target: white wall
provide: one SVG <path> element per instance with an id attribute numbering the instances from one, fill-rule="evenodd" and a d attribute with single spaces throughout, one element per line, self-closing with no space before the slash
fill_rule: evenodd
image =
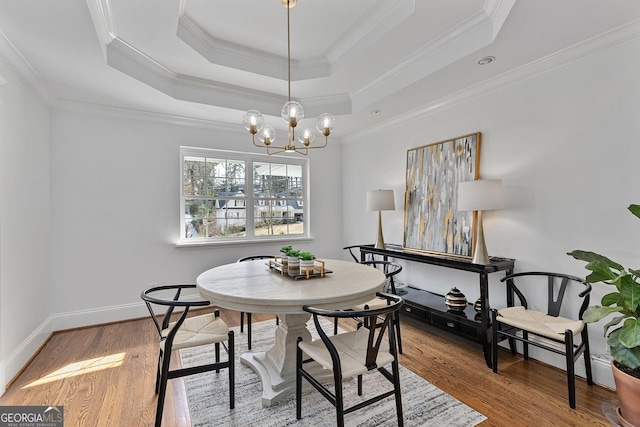
<path id="1" fill-rule="evenodd" d="M 402 243 L 404 176 L 407 149 L 478 131 L 482 132 L 480 176 L 484 178 L 501 178 L 506 190 L 506 210 L 485 213 L 485 233 L 489 254 L 516 258 L 516 271 L 538 270 L 563 272 L 585 277 L 584 263 L 571 259 L 566 253 L 574 249 L 594 250 L 633 268 L 637 268 L 640 221 L 625 210 L 630 203 L 640 203 L 636 180 L 636 174 L 640 149 L 640 84 L 640 41 L 636 40 L 578 59 L 563 66 L 538 72 L 534 66 L 526 77 L 510 85 L 510 76 L 504 76 L 504 86 L 493 82 L 485 88 L 473 88 L 459 101 L 417 116 L 414 120 L 349 142 L 343 147 L 344 181 L 344 216 L 345 244 L 374 242 L 377 215 L 365 211 L 364 197 L 367 190 L 377 188 L 393 188 L 396 192 L 397 211 L 382 213 L 386 243 Z M 403 279 L 415 286 L 446 293 L 452 286 L 457 286 L 471 299 L 478 298 L 477 277 L 464 273 L 413 264 L 405 266 Z M 601 323 L 589 326 L 596 381 L 611 386 L 608 357 Z M 490 284 L 491 305 L 497 308 L 505 304 L 504 289 L 494 274 Z M 595 284 L 591 303 L 599 303 L 601 296 L 608 292 L 605 285 Z M 565 363 L 545 356 L 544 360 L 560 366 Z"/>
<path id="2" fill-rule="evenodd" d="M 50 217 L 49 114 L 47 105 L 39 95 L 29 88 L 13 68 L 8 66 L 0 51 L 0 394 L 4 393 L 4 387 L 38 349 L 51 332 L 47 321 L 51 312 L 50 249 L 51 221 Z"/>
<path id="3" fill-rule="evenodd" d="M 148 315 L 138 295 L 143 289 L 154 283 L 194 282 L 199 273 L 214 266 L 234 261 L 242 255 L 261 253 L 277 253 L 282 243 L 189 248 L 177 248 L 180 209 L 179 202 L 179 149 L 180 145 L 247 151 L 252 147 L 250 136 L 241 125 L 201 126 L 175 123 L 162 117 L 125 111 L 102 111 L 80 105 L 65 104 L 54 109 L 52 115 L 52 248 L 53 326 L 55 330 L 139 316 Z M 339 144 L 330 140 L 328 148 L 310 154 L 312 241 L 296 243 L 297 247 L 310 249 L 323 258 L 342 258 L 341 153 Z"/>

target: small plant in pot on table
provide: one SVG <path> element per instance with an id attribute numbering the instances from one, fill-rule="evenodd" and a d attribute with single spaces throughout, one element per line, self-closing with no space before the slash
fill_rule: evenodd
<path id="1" fill-rule="evenodd" d="M 577 250 L 568 253 L 575 258 L 587 262 L 585 268 L 591 272 L 586 278 L 587 282 L 592 283 L 601 282 L 614 287 L 614 291 L 602 297 L 601 305 L 592 306 L 588 307 L 583 316 L 583 320 L 588 323 L 596 322 L 610 315 L 614 315 L 611 321 L 606 324 L 604 328 L 611 354 L 613 358 L 612 365 L 620 407 L 618 411 L 618 417 L 624 426 L 640 426 L 640 324 L 639 320 L 640 312 L 640 270 L 628 269 L 604 256 L 593 252 Z M 640 219 L 640 205 L 632 204 L 627 209 Z"/>
<path id="2" fill-rule="evenodd" d="M 300 267 L 302 268 L 306 268 L 313 267 L 315 263 L 315 256 L 312 252 L 304 251 L 306 252 L 301 252 L 299 255 L 300 263 Z"/>
<path id="3" fill-rule="evenodd" d="M 300 250 L 292 249 L 287 252 L 289 269 L 298 269 L 300 264 L 299 259 Z"/>

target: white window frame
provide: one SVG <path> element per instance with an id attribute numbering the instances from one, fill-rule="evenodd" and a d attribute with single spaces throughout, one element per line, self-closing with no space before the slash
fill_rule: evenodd
<path id="1" fill-rule="evenodd" d="M 309 163 L 307 158 L 292 157 L 240 152 L 225 150 L 184 146 L 180 146 L 180 199 L 179 214 L 180 222 L 178 246 L 193 246 L 231 244 L 241 244 L 261 242 L 271 242 L 305 240 L 310 239 L 309 187 Z M 303 210 L 303 233 L 297 234 L 255 236 L 253 211 L 246 214 L 246 236 L 199 238 L 185 238 L 185 201 L 188 196 L 184 195 L 185 181 L 184 160 L 186 156 L 213 157 L 223 159 L 245 162 L 245 202 L 247 207 L 254 207 L 253 174 L 253 162 L 259 162 L 283 164 L 301 166 L 302 172 L 302 189 L 303 193 L 300 205 Z"/>

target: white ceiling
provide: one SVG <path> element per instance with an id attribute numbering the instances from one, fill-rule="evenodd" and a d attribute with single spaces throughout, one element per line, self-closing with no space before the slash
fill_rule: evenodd
<path id="1" fill-rule="evenodd" d="M 554 66 L 640 35 L 640 0 L 300 0 L 291 11 L 292 97 L 302 102 L 309 120 L 323 112 L 333 113 L 337 120 L 335 135 L 344 139 L 367 128 L 445 103 L 467 92 L 517 79 L 544 66 Z M 83 103 L 159 113 L 178 117 L 241 124 L 244 111 L 255 108 L 267 115 L 278 116 L 287 95 L 287 9 L 275 0 L 0 0 L 0 53 L 18 67 L 22 75 L 56 103 Z M 497 59 L 485 67 L 476 64 L 479 59 L 489 55 Z M 278 128 L 281 119 L 266 118 Z"/>

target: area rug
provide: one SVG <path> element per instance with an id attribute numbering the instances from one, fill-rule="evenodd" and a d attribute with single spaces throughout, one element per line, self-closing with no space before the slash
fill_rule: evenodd
<path id="1" fill-rule="evenodd" d="M 218 374 L 212 371 L 184 378 L 192 425 L 196 427 L 231 426 L 243 427 L 248 426 L 270 427 L 297 426 L 332 426 L 336 423 L 334 407 L 313 388 L 306 386 L 303 392 L 302 419 L 296 420 L 294 393 L 271 407 L 261 407 L 262 388 L 260 379 L 254 371 L 239 362 L 239 355 L 247 350 L 246 332 L 242 333 L 234 327 L 236 341 L 236 392 L 235 409 L 228 410 L 228 372 L 224 369 Z M 405 426 L 432 426 L 473 427 L 488 418 L 444 392 L 409 370 L 401 366 L 400 370 L 403 407 Z M 362 427 L 385 426 L 397 426 L 395 400 L 391 397 L 373 405 L 345 416 L 345 425 Z M 265 351 L 273 345 L 275 324 L 274 320 L 252 324 L 252 351 Z M 184 367 L 200 364 L 201 360 L 212 359 L 213 346 L 205 346 L 197 348 L 179 350 Z M 378 373 L 373 373 L 364 377 L 364 397 L 369 389 L 379 393 L 383 388 L 392 389 L 391 384 Z M 356 394 L 356 380 L 345 381 L 345 406 L 349 406 L 363 399 Z M 308 326 L 315 340 L 318 335 L 311 320 Z M 332 333 L 333 325 L 327 321 L 326 330 Z"/>

